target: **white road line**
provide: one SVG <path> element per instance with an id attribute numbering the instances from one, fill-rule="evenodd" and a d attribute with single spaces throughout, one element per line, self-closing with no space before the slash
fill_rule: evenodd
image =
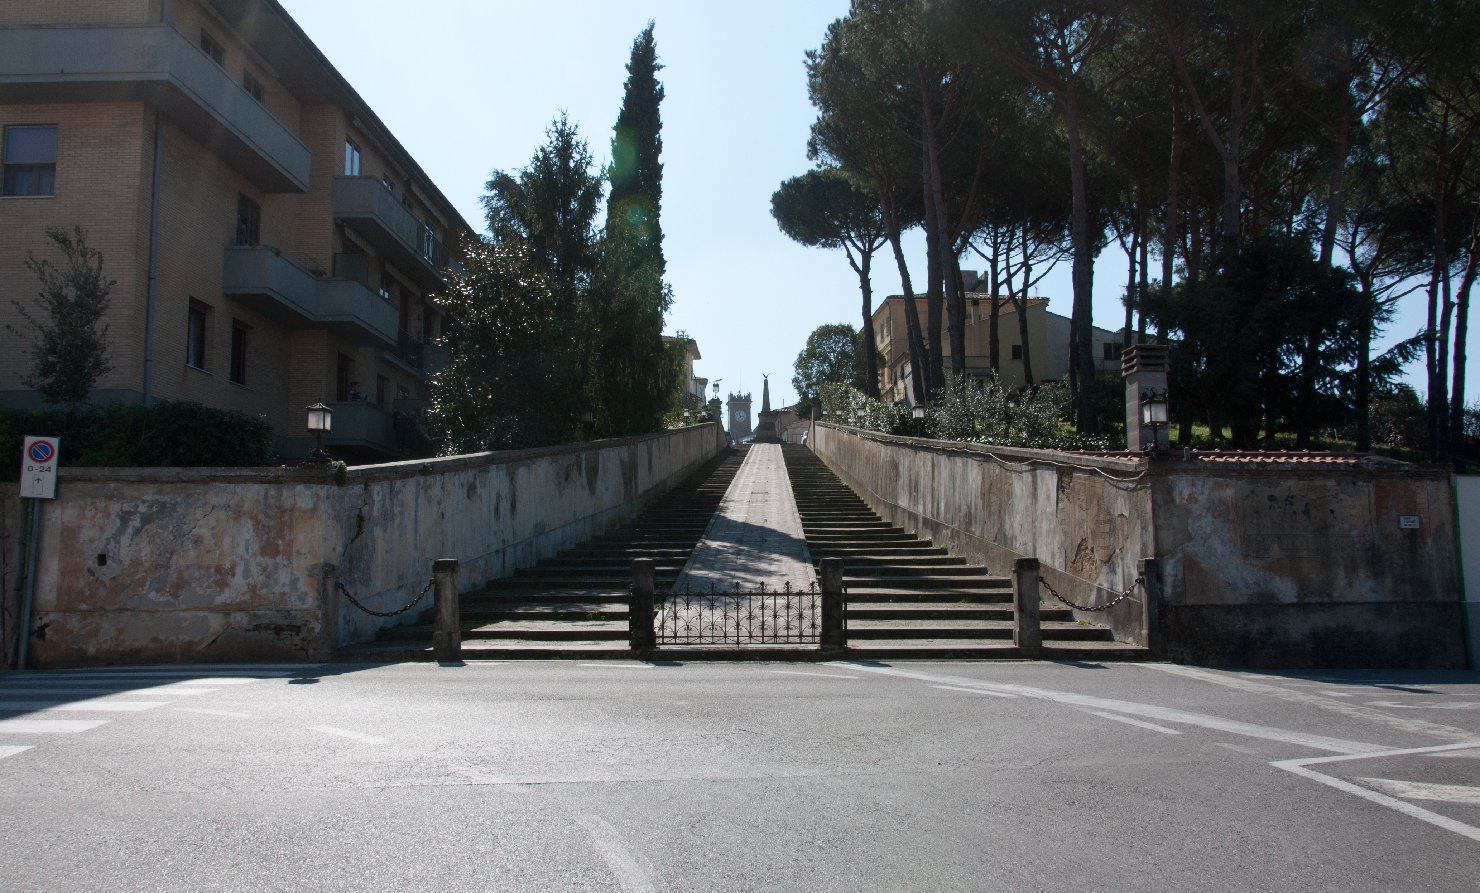
<path id="1" fill-rule="evenodd" d="M 930 687 L 942 690 L 975 694 L 984 695 L 1001 698 L 1016 698 L 1016 695 L 975 688 L 969 688 L 947 685 L 933 685 Z"/>
<path id="2" fill-rule="evenodd" d="M 1398 812 L 1445 829 L 1480 843 L 1480 829 L 1419 807 L 1388 795 L 1362 787 L 1351 782 L 1308 769 L 1312 765 L 1375 758 L 1420 754 L 1437 755 L 1446 752 L 1480 748 L 1480 740 L 1434 747 L 1384 751 L 1366 754 L 1281 761 L 1272 762 L 1270 765 L 1392 809 Z"/>
<path id="3" fill-rule="evenodd" d="M 346 738 L 367 744 L 386 744 L 386 739 L 364 733 L 327 726 L 313 726 L 313 730 Z"/>
<path id="4" fill-rule="evenodd" d="M 221 710 L 198 708 L 174 707 L 175 712 L 184 712 L 196 714 L 245 719 L 255 719 L 260 718 L 253 714 Z"/>
<path id="5" fill-rule="evenodd" d="M 109 722 L 111 720 L 63 720 L 19 718 L 0 719 L 0 734 L 72 734 L 87 731 Z"/>
<path id="6" fill-rule="evenodd" d="M 279 677 L 202 677 L 177 675 L 165 676 L 119 676 L 110 674 L 93 676 L 45 677 L 23 676 L 15 677 L 18 682 L 39 682 L 43 681 L 47 684 L 62 685 L 77 683 L 97 685 L 115 682 L 122 684 L 140 684 L 147 681 L 156 681 L 160 684 L 172 684 L 186 685 L 197 684 L 214 686 L 223 685 L 242 685 L 261 681 L 265 678 L 283 678 Z"/>
<path id="7" fill-rule="evenodd" d="M 990 683 L 968 678 L 927 673 L 849 662 L 835 662 L 827 665 L 927 682 L 1002 692 L 1080 707 L 1103 710 L 1173 723 L 1197 726 L 1217 731 L 1297 745 L 1342 754 L 1372 753 L 1386 750 L 1381 745 L 1309 734 L 1226 719 L 1218 717 L 1158 706 L 1003 683 Z"/>
<path id="8" fill-rule="evenodd" d="M 140 712 L 171 703 L 164 701 L 120 701 L 86 699 L 75 701 L 37 700 L 0 702 L 0 711 L 14 711 L 29 712 L 33 711 L 108 712 Z"/>
<path id="9" fill-rule="evenodd" d="M 1389 701 L 1368 701 L 1366 705 L 1379 707 L 1399 709 L 1461 710 L 1473 710 L 1480 709 L 1480 702 L 1457 702 L 1426 704 L 1420 703 L 1410 703 L 1406 704 Z"/>
<path id="10" fill-rule="evenodd" d="M 0 746 L 0 759 L 4 759 L 13 756 L 33 748 L 33 745 L 26 745 L 24 746 Z"/>
<path id="11" fill-rule="evenodd" d="M 207 688 L 165 687 L 130 689 L 110 688 L 60 688 L 47 686 L 29 687 L 8 687 L 0 686 L 0 696 L 15 696 L 19 695 L 34 696 L 38 695 L 49 696 L 54 699 L 64 696 L 79 695 L 102 696 L 190 696 L 210 693 L 216 690 Z"/>
<path id="12" fill-rule="evenodd" d="M 1468 740 L 1475 733 L 1468 730 L 1409 717 L 1395 716 L 1370 707 L 1334 699 L 1318 693 L 1246 679 L 1234 674 L 1181 665 L 1148 663 L 1140 665 L 1146 668 L 1247 692 L 1276 698 L 1318 708 L 1370 723 L 1405 732 L 1450 741 Z"/>
<path id="13" fill-rule="evenodd" d="M 1357 780 L 1365 784 L 1391 795 L 1408 800 L 1423 800 L 1480 806 L 1480 787 L 1419 782 L 1378 778 L 1364 777 Z"/>
<path id="14" fill-rule="evenodd" d="M 576 820 L 591 836 L 594 848 L 611 869 L 622 889 L 628 893 L 657 893 L 658 888 L 651 874 L 627 847 L 619 831 L 608 822 L 596 815 L 584 814 L 576 816 Z"/>
<path id="15" fill-rule="evenodd" d="M 767 672 L 772 674 L 827 678 L 855 680 L 861 678 L 855 675 L 833 674 L 798 671 L 776 670 L 768 670 Z"/>
<path id="16" fill-rule="evenodd" d="M 656 669 L 656 665 L 650 664 L 608 663 L 581 663 L 576 666 L 583 668 L 614 669 Z"/>
<path id="17" fill-rule="evenodd" d="M 1182 732 L 1162 726 L 1129 718 L 1106 712 L 1095 710 L 1084 710 L 1086 712 L 1096 716 L 1168 735 L 1181 735 Z"/>

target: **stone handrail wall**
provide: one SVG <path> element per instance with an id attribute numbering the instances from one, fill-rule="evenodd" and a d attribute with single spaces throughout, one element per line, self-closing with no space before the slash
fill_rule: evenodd
<path id="1" fill-rule="evenodd" d="M 346 588 L 371 609 L 392 611 L 410 601 L 431 578 L 431 561 L 442 557 L 460 560 L 459 587 L 468 591 L 594 536 L 630 517 L 718 453 L 725 443 L 720 426 L 710 423 L 653 435 L 533 450 L 501 452 L 350 468 L 342 484 L 319 469 L 60 469 L 58 500 L 44 503 L 33 615 L 32 666 L 164 661 L 295 660 L 324 658 L 338 645 L 370 639 L 383 625 L 407 622 L 422 610 L 384 622 L 322 593 L 323 567 L 333 564 Z M 0 544 L 6 552 L 0 598 L 13 603 L 21 516 L 17 484 L 0 485 Z"/>
<path id="2" fill-rule="evenodd" d="M 1172 660 L 1251 667 L 1368 666 L 1460 667 L 1466 665 L 1452 497 L 1447 471 L 1410 465 L 1309 464 L 1275 468 L 1235 463 L 1108 457 L 894 437 L 818 423 L 810 440 L 815 452 L 880 514 L 1006 577 L 1016 557 L 1038 558 L 1047 583 L 1078 605 L 1102 605 L 1136 581 L 1140 559 L 1153 559 L 1154 579 L 1108 612 L 1075 616 L 1109 625 L 1119 640 L 1144 644 Z"/>
<path id="3" fill-rule="evenodd" d="M 1043 578 L 1066 599 L 1082 605 L 1106 604 L 1136 581 L 1138 559 L 1152 557 L 1151 492 L 1144 461 L 1080 456 L 1053 452 L 897 437 L 818 423 L 811 442 L 816 453 L 883 517 L 949 548 L 953 553 L 985 565 L 993 575 L 1009 576 L 1016 558 L 1038 557 Z M 1146 645 L 1146 589 L 1140 587 L 1111 611 L 1095 614 L 1094 619 L 1109 624 L 1118 640 Z"/>

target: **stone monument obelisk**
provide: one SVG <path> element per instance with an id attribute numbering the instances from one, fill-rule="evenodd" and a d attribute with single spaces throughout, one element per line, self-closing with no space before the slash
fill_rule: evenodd
<path id="1" fill-rule="evenodd" d="M 757 420 L 754 442 L 759 443 L 781 443 L 776 428 L 777 413 L 772 410 L 769 397 L 769 385 L 768 376 L 763 374 L 763 395 L 762 408 Z"/>

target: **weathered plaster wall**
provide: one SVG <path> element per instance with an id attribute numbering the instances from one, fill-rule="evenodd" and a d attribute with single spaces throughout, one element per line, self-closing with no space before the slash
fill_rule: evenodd
<path id="1" fill-rule="evenodd" d="M 1152 557 L 1151 493 L 1143 462 L 1071 456 L 1044 451 L 952 444 L 945 450 L 937 442 L 885 436 L 817 423 L 811 443 L 819 456 L 885 518 L 948 547 L 956 554 L 981 562 L 995 575 L 1008 576 L 1015 558 L 1038 557 L 1045 580 L 1067 599 L 1080 605 L 1107 604 L 1136 580 L 1138 559 Z M 1131 596 L 1109 611 L 1088 616 L 1110 625 L 1119 640 L 1145 644 L 1145 591 L 1138 586 Z"/>
<path id="2" fill-rule="evenodd" d="M 1151 622 L 1150 645 L 1173 660 L 1245 667 L 1457 667 L 1466 665 L 1450 480 L 1444 472 L 1409 466 L 1374 468 L 1345 466 L 1252 470 L 1196 462 L 1099 459 L 1069 454 L 916 441 L 817 425 L 811 441 L 818 454 L 882 515 L 986 564 L 993 573 L 1006 574 L 1014 557 L 1038 557 L 1050 584 L 1077 604 L 1103 604 L 1135 579 L 1138 558 L 1156 558 L 1163 596 L 1148 607 L 1144 587 L 1106 614 L 1079 616 L 1108 623 L 1122 641 L 1148 642 L 1143 625 Z M 1399 526 L 1404 516 L 1420 518 L 1417 530 Z"/>
<path id="3" fill-rule="evenodd" d="M 32 664 L 39 667 L 118 662 L 297 659 L 322 657 L 335 645 L 370 638 L 384 622 L 322 594 L 323 565 L 335 565 L 345 586 L 368 607 L 386 611 L 408 602 L 429 580 L 432 559 L 460 559 L 460 589 L 469 590 L 586 539 L 629 517 L 717 453 L 724 441 L 717 425 L 708 424 L 656 435 L 582 445 L 353 468 L 342 487 L 309 469 L 61 469 L 57 500 L 44 505 L 33 624 L 45 633 L 31 642 Z M 0 542 L 7 550 L 5 596 L 13 590 L 20 515 L 16 484 L 0 487 Z"/>
<path id="4" fill-rule="evenodd" d="M 1465 661 L 1451 490 L 1447 472 L 1411 466 L 1274 470 L 1183 468 L 1173 462 L 1154 477 L 1157 555 L 1168 594 L 1160 617 L 1168 657 L 1179 660 L 1253 667 L 1460 667 Z M 1416 530 L 1399 526 L 1404 516 L 1419 519 Z"/>

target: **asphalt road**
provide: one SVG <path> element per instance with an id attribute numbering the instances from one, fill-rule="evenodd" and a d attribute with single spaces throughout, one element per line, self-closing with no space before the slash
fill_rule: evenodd
<path id="1" fill-rule="evenodd" d="M 1234 674 L 1172 666 L 1050 663 L 688 664 L 532 662 L 513 664 L 113 669 L 0 675 L 0 890 L 958 891 L 1480 890 L 1480 674 L 1391 673 Z"/>

